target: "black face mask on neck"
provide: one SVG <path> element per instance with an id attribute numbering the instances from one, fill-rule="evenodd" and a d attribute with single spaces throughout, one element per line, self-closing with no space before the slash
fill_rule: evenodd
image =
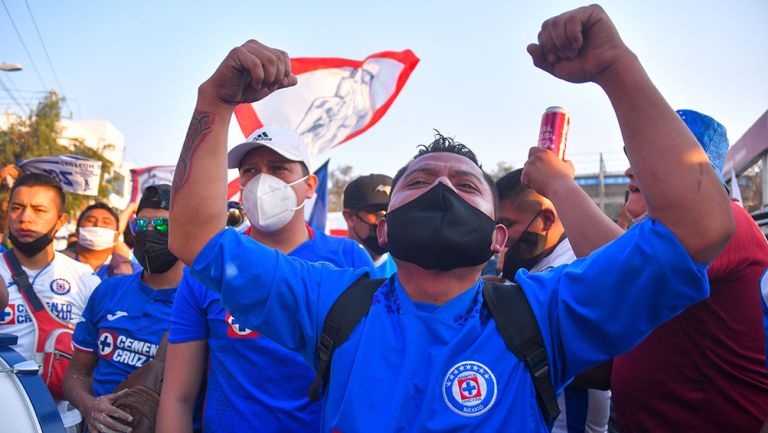
<path id="1" fill-rule="evenodd" d="M 370 224 L 364 221 L 363 221 L 368 228 L 368 235 L 365 237 L 361 237 L 357 232 L 356 228 L 352 227 L 353 230 L 356 236 L 365 247 L 373 254 L 377 256 L 380 256 L 384 254 L 388 251 L 388 248 L 380 246 L 378 241 L 377 232 L 378 224 Z"/>
<path id="2" fill-rule="evenodd" d="M 135 233 L 135 243 L 134 254 L 140 265 L 150 274 L 158 274 L 165 273 L 176 264 L 178 258 L 172 254 L 168 248 L 168 234 L 155 231 L 146 230 Z"/>
<path id="3" fill-rule="evenodd" d="M 519 239 L 516 243 L 509 247 L 505 254 L 502 275 L 506 279 L 513 282 L 515 275 L 519 269 L 531 270 L 540 260 L 548 255 L 554 248 L 545 249 L 548 239 L 547 234 L 534 233 L 527 230 L 541 213 L 540 210 L 524 229 Z"/>
<path id="4" fill-rule="evenodd" d="M 493 254 L 491 250 L 492 238 L 496 223 L 486 214 L 465 201 L 451 188 L 441 182 L 422 195 L 387 214 L 386 218 L 388 230 L 388 248 L 393 257 L 406 262 L 412 263 L 424 269 L 444 271 L 465 267 L 480 265 L 488 261 Z"/>
<path id="5" fill-rule="evenodd" d="M 9 231 L 9 238 L 15 250 L 27 257 L 33 257 L 39 253 L 51 244 L 54 238 L 55 230 L 55 225 L 51 230 L 32 241 L 28 242 L 24 242 L 18 239 L 13 233 Z"/>

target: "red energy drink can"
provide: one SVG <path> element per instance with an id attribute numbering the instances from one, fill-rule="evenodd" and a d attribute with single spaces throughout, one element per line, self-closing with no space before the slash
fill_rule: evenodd
<path id="1" fill-rule="evenodd" d="M 564 107 L 554 106 L 546 109 L 542 116 L 538 143 L 538 147 L 551 151 L 562 160 L 564 160 L 568 133 L 570 125 L 570 117 L 568 112 Z"/>

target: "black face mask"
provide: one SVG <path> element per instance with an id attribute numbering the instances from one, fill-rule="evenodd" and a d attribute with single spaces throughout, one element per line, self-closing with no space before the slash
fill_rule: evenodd
<path id="1" fill-rule="evenodd" d="M 165 273 L 176 264 L 178 258 L 172 254 L 168 248 L 168 234 L 155 231 L 146 230 L 135 233 L 135 243 L 134 254 L 140 264 L 148 273 L 153 274 Z"/>
<path id="2" fill-rule="evenodd" d="M 541 212 L 538 212 L 524 229 L 519 239 L 516 243 L 509 247 L 505 254 L 502 275 L 506 280 L 513 281 L 516 273 L 520 269 L 531 270 L 540 260 L 551 252 L 553 248 L 545 249 L 547 241 L 547 235 L 528 231 L 528 229 L 531 225 L 539 216 Z"/>
<path id="3" fill-rule="evenodd" d="M 55 226 L 49 232 L 44 234 L 32 241 L 28 242 L 21 242 L 13 233 L 9 231 L 9 238 L 15 250 L 27 257 L 33 257 L 39 253 L 51 244 L 54 238 Z"/>
<path id="4" fill-rule="evenodd" d="M 449 187 L 441 182 L 422 195 L 389 213 L 386 217 L 388 232 L 388 247 L 392 256 L 400 260 L 411 263 L 425 269 L 445 271 L 465 267 L 480 265 L 488 261 L 493 254 L 491 250 L 492 238 L 496 222 L 483 212 L 468 203 Z"/>
<path id="5" fill-rule="evenodd" d="M 361 220 L 368 228 L 368 235 L 365 237 L 361 237 L 353 225 L 353 230 L 356 236 L 367 249 L 376 256 L 380 256 L 387 252 L 389 248 L 380 246 L 378 240 L 377 236 L 377 232 L 378 224 L 370 224 L 366 222 Z"/>

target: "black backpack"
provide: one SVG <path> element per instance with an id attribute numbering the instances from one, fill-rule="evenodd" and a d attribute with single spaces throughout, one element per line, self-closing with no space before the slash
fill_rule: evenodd
<path id="1" fill-rule="evenodd" d="M 522 289 L 517 283 L 505 284 L 484 282 L 483 289 L 484 301 L 496 323 L 508 349 L 526 365 L 532 377 L 537 397 L 537 402 L 545 421 L 550 427 L 560 413 L 554 388 L 550 378 L 548 358 L 537 321 Z M 316 376 L 309 390 L 309 398 L 315 401 L 319 400 L 319 393 L 321 386 L 328 383 L 330 371 L 329 367 L 335 349 L 344 343 L 362 318 L 367 315 L 370 308 L 373 295 L 386 279 L 371 279 L 365 274 L 346 289 L 333 304 L 326 317 L 322 334 L 318 342 Z"/>

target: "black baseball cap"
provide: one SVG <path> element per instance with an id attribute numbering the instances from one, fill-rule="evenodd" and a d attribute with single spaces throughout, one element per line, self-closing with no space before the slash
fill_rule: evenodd
<path id="1" fill-rule="evenodd" d="M 392 186 L 392 178 L 386 175 L 380 174 L 371 174 L 356 178 L 345 187 L 343 199 L 343 205 L 345 209 L 353 209 L 367 207 L 382 208 L 386 209 L 390 200 L 390 194 Z"/>
<path id="2" fill-rule="evenodd" d="M 170 210 L 171 190 L 171 186 L 168 184 L 157 184 L 146 187 L 138 204 L 137 213 L 141 211 L 144 208 L 150 208 Z"/>

